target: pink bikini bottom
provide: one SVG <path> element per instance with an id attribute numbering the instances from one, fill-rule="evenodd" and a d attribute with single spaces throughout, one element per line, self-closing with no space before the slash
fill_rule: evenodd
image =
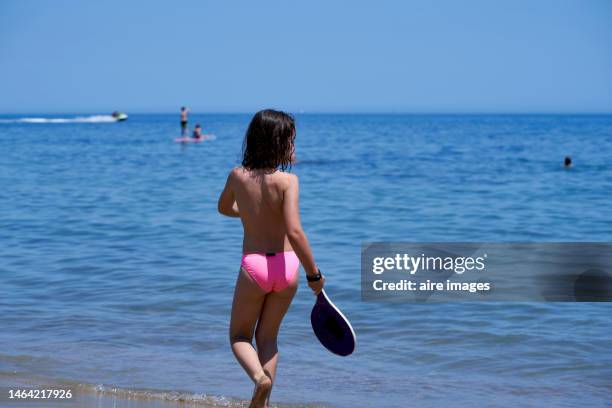
<path id="1" fill-rule="evenodd" d="M 266 293 L 273 291 L 278 292 L 286 288 L 295 277 L 299 267 L 299 260 L 294 251 L 286 251 L 275 253 L 258 253 L 244 254 L 241 261 L 241 265 Z"/>

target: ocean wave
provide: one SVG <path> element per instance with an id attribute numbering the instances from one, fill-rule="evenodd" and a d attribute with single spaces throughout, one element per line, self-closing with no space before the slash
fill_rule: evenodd
<path id="1" fill-rule="evenodd" d="M 110 385 L 86 383 L 73 380 L 52 378 L 36 375 L 25 375 L 14 372 L 6 372 L 0 371 L 0 386 L 18 388 L 45 388 L 70 389 L 75 396 L 79 395 L 83 397 L 103 399 L 97 402 L 112 401 L 112 406 L 126 406 L 121 402 L 134 401 L 149 401 L 155 404 L 151 407 L 181 406 L 189 406 L 211 408 L 242 408 L 248 406 L 249 401 L 233 397 L 218 396 L 202 393 L 197 393 L 186 391 L 137 388 L 123 388 Z M 321 408 L 321 404 L 296 404 L 276 403 L 271 407 L 280 408 Z M 145 404 L 140 406 L 149 406 Z"/>
<path id="2" fill-rule="evenodd" d="M 175 391 L 121 388 L 103 385 L 79 384 L 74 387 L 80 391 L 86 393 L 91 393 L 100 396 L 131 400 L 155 400 L 159 401 L 202 406 L 213 408 L 220 407 L 244 407 L 244 402 L 237 399 L 220 396 L 213 396 L 205 394 Z"/>
<path id="3" fill-rule="evenodd" d="M 59 123 L 57 124 L 66 123 L 112 123 L 117 122 L 117 119 L 110 115 L 94 115 L 90 116 L 85 116 L 70 118 L 51 118 L 33 117 L 29 117 L 9 119 L 0 119 L 0 123 L 30 123 L 36 124 L 40 123 L 45 124 Z"/>

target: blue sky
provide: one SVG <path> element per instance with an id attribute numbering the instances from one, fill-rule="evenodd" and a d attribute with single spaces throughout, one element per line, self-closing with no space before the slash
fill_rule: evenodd
<path id="1" fill-rule="evenodd" d="M 211 1 L 52 1 L 2 0 L 0 10 L 0 113 L 43 112 L 106 112 L 117 109 L 132 112 L 174 112 L 181 104 L 200 112 L 247 112 L 266 107 L 312 112 L 612 112 L 612 0 L 456 1 Z"/>

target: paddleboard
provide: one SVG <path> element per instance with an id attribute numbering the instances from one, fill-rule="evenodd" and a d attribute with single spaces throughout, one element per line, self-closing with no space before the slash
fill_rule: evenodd
<path id="1" fill-rule="evenodd" d="M 342 356 L 347 356 L 353 353 L 356 346 L 356 335 L 349 321 L 331 301 L 323 289 L 318 295 L 314 306 L 311 313 L 311 322 L 314 333 L 320 342 L 330 351 L 335 354 Z"/>
<path id="2" fill-rule="evenodd" d="M 215 136 L 210 134 L 205 134 L 207 135 L 204 135 L 200 138 L 196 138 L 186 137 L 176 138 L 175 137 L 174 142 L 181 143 L 193 143 L 202 142 L 208 140 L 212 140 L 216 137 Z"/>

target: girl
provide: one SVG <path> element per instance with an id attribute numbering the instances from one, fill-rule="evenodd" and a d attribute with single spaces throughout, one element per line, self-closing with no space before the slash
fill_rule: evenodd
<path id="1" fill-rule="evenodd" d="M 235 168 L 230 172 L 224 189 L 219 198 L 218 209 L 221 214 L 232 217 L 240 217 L 244 232 L 242 261 L 236 284 L 230 321 L 230 342 L 234 355 L 255 384 L 250 407 L 267 407 L 270 393 L 274 382 L 278 358 L 277 337 L 282 320 L 297 290 L 299 264 L 301 263 L 306 273 L 309 286 L 316 295 L 323 289 L 324 281 L 315 263 L 308 240 L 301 226 L 298 202 L 298 177 L 283 171 L 290 166 L 294 153 L 295 125 L 292 117 L 283 112 L 268 109 L 256 113 L 248 128 L 243 144 L 243 155 L 242 166 Z M 251 343 L 255 335 L 256 349 Z"/>

